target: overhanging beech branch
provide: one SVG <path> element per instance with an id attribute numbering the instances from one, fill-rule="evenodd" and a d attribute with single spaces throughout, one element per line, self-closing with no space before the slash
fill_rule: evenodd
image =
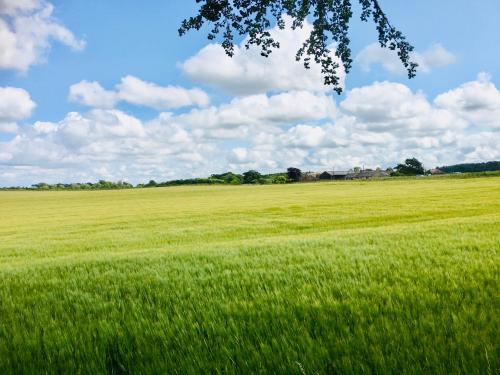
<path id="1" fill-rule="evenodd" d="M 178 31 L 181 36 L 191 29 L 200 30 L 205 23 L 212 25 L 207 37 L 212 41 L 222 34 L 222 46 L 229 57 L 234 55 L 234 35 L 248 36 L 245 46 L 249 48 L 252 44 L 260 47 L 262 56 L 268 57 L 274 48 L 279 48 L 279 42 L 273 38 L 269 30 L 274 20 L 280 29 L 285 29 L 284 14 L 289 15 L 292 19 L 292 29 L 301 28 L 308 16 L 312 23 L 312 31 L 296 55 L 296 59 L 303 62 L 305 68 L 310 69 L 312 60 L 321 67 L 325 85 L 330 85 L 339 95 L 342 91 L 339 75 L 340 64 L 332 56 L 329 46 L 334 43 L 336 47 L 335 54 L 340 60 L 347 74 L 350 70 L 353 62 L 349 35 L 349 23 L 353 15 L 351 0 L 196 0 L 200 5 L 198 14 L 183 21 Z M 399 30 L 392 26 L 377 0 L 358 0 L 362 8 L 361 20 L 365 22 L 372 20 L 376 26 L 379 44 L 384 48 L 396 51 L 410 78 L 415 77 L 418 65 L 410 59 L 413 47 Z"/>

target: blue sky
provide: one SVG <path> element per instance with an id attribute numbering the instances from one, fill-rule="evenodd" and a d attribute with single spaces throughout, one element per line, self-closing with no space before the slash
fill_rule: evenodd
<path id="1" fill-rule="evenodd" d="M 355 64 L 345 81 L 345 92 L 342 97 L 322 88 L 318 73 L 299 71 L 293 59 L 285 58 L 293 52 L 294 41 L 306 34 L 283 34 L 291 43 L 270 62 L 243 51 L 235 61 L 227 61 L 207 39 L 205 32 L 191 32 L 182 38 L 176 33 L 181 20 L 197 11 L 196 1 L 86 1 L 0 0 L 0 186 L 40 182 L 95 180 L 100 178 L 125 179 L 133 182 L 205 175 L 231 169 L 239 172 L 252 168 L 267 171 L 281 170 L 292 164 L 304 169 L 348 168 L 360 165 L 388 167 L 408 156 L 419 156 L 428 167 L 464 161 L 481 161 L 500 157 L 497 145 L 500 109 L 498 47 L 500 27 L 494 18 L 500 11 L 500 2 L 493 0 L 472 1 L 456 0 L 406 2 L 391 0 L 379 1 L 390 18 L 414 44 L 422 70 L 414 80 L 408 80 L 390 55 L 373 45 L 376 40 L 374 25 L 360 22 L 358 13 L 352 21 L 352 45 Z"/>

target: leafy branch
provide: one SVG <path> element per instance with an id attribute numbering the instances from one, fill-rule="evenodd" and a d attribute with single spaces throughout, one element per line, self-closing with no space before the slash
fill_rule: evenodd
<path id="1" fill-rule="evenodd" d="M 339 95 L 342 91 L 339 75 L 340 64 L 333 58 L 329 47 L 333 42 L 336 47 L 335 54 L 340 60 L 346 73 L 350 71 L 353 62 L 349 35 L 349 23 L 353 15 L 351 0 L 196 0 L 200 7 L 197 15 L 184 20 L 179 29 L 179 35 L 183 35 L 190 30 L 200 30 L 207 21 L 211 26 L 207 39 L 213 40 L 222 34 L 222 46 L 229 57 L 234 56 L 234 35 L 247 36 L 245 46 L 247 50 L 252 44 L 260 47 L 262 56 L 267 57 L 271 54 L 273 49 L 281 47 L 279 42 L 273 38 L 269 30 L 274 20 L 280 29 L 285 29 L 284 15 L 288 14 L 292 19 L 292 29 L 302 28 L 306 19 L 310 16 L 312 20 L 312 31 L 296 54 L 296 60 L 303 62 L 305 68 L 309 69 L 312 61 L 320 65 L 325 85 L 331 85 Z M 396 51 L 410 78 L 415 77 L 418 65 L 410 59 L 414 48 L 406 39 L 402 32 L 392 26 L 379 4 L 379 0 L 358 0 L 362 8 L 361 20 L 365 22 L 372 20 L 376 26 L 379 42 L 381 47 Z"/>

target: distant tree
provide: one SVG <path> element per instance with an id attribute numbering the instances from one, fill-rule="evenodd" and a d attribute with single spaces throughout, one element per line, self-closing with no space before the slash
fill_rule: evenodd
<path id="1" fill-rule="evenodd" d="M 412 159 L 406 159 L 404 164 L 398 164 L 395 168 L 400 175 L 421 175 L 425 173 L 425 171 L 423 165 L 420 161 L 415 158 L 410 158 Z"/>
<path id="2" fill-rule="evenodd" d="M 272 184 L 272 179 L 262 177 L 256 181 L 258 182 L 258 183 L 263 185 L 268 184 Z"/>
<path id="3" fill-rule="evenodd" d="M 133 185 L 125 181 L 120 181 L 118 184 L 120 188 L 124 189 L 128 189 L 133 188 Z"/>
<path id="4" fill-rule="evenodd" d="M 155 180 L 151 180 L 144 186 L 147 187 L 156 187 L 158 185 L 156 181 Z"/>
<path id="5" fill-rule="evenodd" d="M 354 173 L 358 173 L 361 172 L 361 167 L 357 166 L 353 168 Z"/>
<path id="6" fill-rule="evenodd" d="M 243 181 L 243 176 L 239 174 L 237 174 L 230 172 L 225 172 L 227 173 L 219 174 L 212 174 L 211 177 L 215 179 L 222 180 L 226 183 L 231 184 L 241 184 Z"/>
<path id="7" fill-rule="evenodd" d="M 496 171 L 500 170 L 500 161 L 491 161 L 483 163 L 474 163 L 460 164 L 448 166 L 439 167 L 438 169 L 446 173 L 458 173 L 477 172 Z"/>
<path id="8" fill-rule="evenodd" d="M 281 30 L 285 28 L 284 14 L 292 18 L 292 29 L 302 28 L 306 19 L 312 19 L 312 31 L 296 55 L 296 61 L 303 61 L 305 68 L 309 69 L 312 61 L 320 65 L 325 85 L 331 85 L 338 94 L 342 93 L 342 82 L 339 77 L 340 64 L 331 57 L 330 45 L 335 43 L 335 54 L 342 62 L 344 70 L 349 73 L 353 61 L 350 46 L 349 29 L 353 6 L 350 0 L 195 0 L 199 5 L 198 14 L 183 21 L 179 31 L 181 36 L 191 29 L 199 30 L 206 22 L 210 24 L 209 39 L 213 41 L 219 33 L 223 35 L 222 46 L 228 56 L 234 56 L 234 35 L 249 35 L 245 46 L 255 45 L 261 48 L 261 56 L 268 57 L 274 48 L 279 48 L 279 41 L 273 39 L 269 30 L 274 19 Z M 396 51 L 410 78 L 415 77 L 417 65 L 411 58 L 413 47 L 406 40 L 404 35 L 390 23 L 377 0 L 359 0 L 361 7 L 361 20 L 367 23 L 370 19 L 375 23 L 378 34 L 378 40 L 381 47 Z"/>
<path id="9" fill-rule="evenodd" d="M 250 170 L 244 173 L 243 174 L 243 183 L 247 184 L 254 183 L 258 183 L 259 179 L 263 176 L 260 173 L 254 170 Z"/>
<path id="10" fill-rule="evenodd" d="M 281 175 L 280 176 L 276 176 L 273 180 L 273 183 L 276 184 L 285 184 L 287 182 L 287 178 L 285 176 Z"/>
<path id="11" fill-rule="evenodd" d="M 30 189 L 41 190 L 87 190 L 92 189 L 96 190 L 101 189 L 128 189 L 134 187 L 130 183 L 122 181 L 115 182 L 103 180 L 100 180 L 96 183 L 59 183 L 53 184 L 41 183 L 32 185 Z"/>
<path id="12" fill-rule="evenodd" d="M 47 183 L 41 182 L 37 184 L 33 184 L 32 187 L 33 189 L 44 190 L 48 190 L 50 187 Z"/>
<path id="13" fill-rule="evenodd" d="M 301 169 L 291 167 L 287 169 L 287 175 L 289 180 L 295 182 L 299 182 L 302 175 Z"/>

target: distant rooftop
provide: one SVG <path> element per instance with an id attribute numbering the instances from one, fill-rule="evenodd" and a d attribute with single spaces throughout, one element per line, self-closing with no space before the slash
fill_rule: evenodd
<path id="1" fill-rule="evenodd" d="M 330 174 L 331 175 L 335 176 L 336 175 L 346 175 L 353 172 L 348 171 L 325 171 L 325 172 Z"/>

